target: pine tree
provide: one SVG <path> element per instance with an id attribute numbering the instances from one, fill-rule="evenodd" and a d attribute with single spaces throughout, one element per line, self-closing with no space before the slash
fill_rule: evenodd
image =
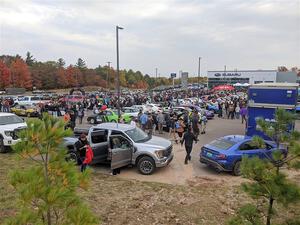
<path id="1" fill-rule="evenodd" d="M 16 169 L 10 173 L 10 182 L 18 193 L 20 204 L 20 210 L 18 214 L 12 218 L 7 220 L 5 224 L 16 224 L 20 225 L 33 224 L 43 224 L 47 225 L 56 224 L 68 224 L 89 225 L 98 224 L 97 220 L 88 208 L 76 194 L 78 187 L 86 187 L 88 172 L 81 174 L 73 164 L 65 161 L 66 151 L 62 145 L 63 138 L 70 135 L 72 131 L 64 129 L 65 123 L 60 119 L 44 114 L 41 120 L 37 119 L 32 119 L 27 122 L 28 128 L 24 131 L 20 132 L 19 136 L 22 140 L 14 146 L 14 151 L 24 158 L 31 160 L 32 165 L 25 169 Z"/>
<path id="2" fill-rule="evenodd" d="M 275 117 L 274 121 L 267 121 L 262 118 L 257 120 L 258 127 L 262 131 L 276 143 L 277 150 L 270 159 L 266 160 L 260 159 L 258 157 L 250 158 L 243 158 L 241 166 L 242 175 L 246 178 L 251 180 L 252 182 L 242 184 L 242 189 L 254 199 L 263 199 L 267 206 L 262 208 L 252 205 L 243 206 L 241 210 L 238 212 L 237 216 L 230 220 L 229 224 L 233 225 L 238 224 L 251 224 L 256 225 L 263 224 L 263 219 L 265 219 L 265 224 L 270 225 L 271 221 L 275 214 L 274 211 L 274 205 L 275 201 L 280 204 L 287 207 L 291 204 L 296 203 L 300 201 L 300 186 L 288 179 L 286 174 L 282 172 L 282 168 L 287 165 L 291 168 L 300 169 L 300 133 L 297 131 L 288 132 L 288 129 L 293 123 L 295 119 L 293 114 L 283 109 L 278 109 L 275 113 Z M 254 137 L 253 141 L 255 145 L 265 148 L 263 140 L 259 137 Z M 288 148 L 288 152 L 287 154 L 279 150 L 285 144 Z M 251 220 L 248 218 L 253 218 L 255 215 L 255 220 Z M 266 218 L 262 218 L 264 214 Z"/>
<path id="3" fill-rule="evenodd" d="M 26 53 L 26 60 L 25 61 L 28 66 L 32 66 L 36 60 L 35 60 L 29 51 Z"/>
<path id="4" fill-rule="evenodd" d="M 63 58 L 59 58 L 57 62 L 59 68 L 61 68 L 65 66 L 65 60 Z"/>

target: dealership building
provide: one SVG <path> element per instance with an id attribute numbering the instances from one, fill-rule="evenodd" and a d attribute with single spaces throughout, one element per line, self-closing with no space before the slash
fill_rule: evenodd
<path id="1" fill-rule="evenodd" d="M 296 72 L 280 72 L 276 70 L 236 70 L 232 71 L 209 71 L 207 72 L 208 82 L 208 87 L 212 87 L 225 84 L 231 84 L 231 85 L 239 83 L 242 84 L 246 84 L 270 83 L 279 82 L 296 83 L 297 81 L 297 76 Z"/>

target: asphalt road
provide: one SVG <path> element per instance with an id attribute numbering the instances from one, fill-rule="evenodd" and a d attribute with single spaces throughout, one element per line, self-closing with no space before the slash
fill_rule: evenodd
<path id="1" fill-rule="evenodd" d="M 173 147 L 174 157 L 173 161 L 166 167 L 157 169 L 154 174 L 147 176 L 139 174 L 135 167 L 129 167 L 123 168 L 118 176 L 127 179 L 135 179 L 145 181 L 152 181 L 176 184 L 182 184 L 197 179 L 204 179 L 215 180 L 218 182 L 226 181 L 233 184 L 238 183 L 242 180 L 240 177 L 236 177 L 227 172 L 223 172 L 219 173 L 203 164 L 199 162 L 199 155 L 201 147 L 206 144 L 219 137 L 227 135 L 241 134 L 242 136 L 245 132 L 245 128 L 244 124 L 241 124 L 241 120 L 236 120 L 221 119 L 216 117 L 208 122 L 206 132 L 207 133 L 199 136 L 199 142 L 193 146 L 192 157 L 191 162 L 187 165 L 184 164 L 185 153 L 185 149 L 179 144 L 174 143 Z M 97 172 L 106 173 L 110 173 L 110 169 L 108 165 L 102 165 L 101 164 L 92 166 L 92 169 Z M 171 139 L 167 133 L 159 136 L 169 139 Z M 84 123 L 78 127 L 88 127 L 91 125 Z M 300 122 L 296 121 L 296 126 L 300 131 Z M 84 121 L 86 121 L 85 117 Z"/>
<path id="2" fill-rule="evenodd" d="M 192 155 L 192 159 L 187 166 L 184 163 L 184 159 L 186 154 L 184 147 L 179 144 L 173 143 L 174 160 L 166 167 L 157 169 L 154 174 L 147 176 L 141 175 L 135 167 L 128 167 L 122 168 L 121 172 L 122 173 L 116 176 L 127 179 L 133 179 L 152 182 L 160 182 L 174 184 L 184 184 L 191 181 L 199 179 L 214 181 L 215 179 L 216 183 L 225 182 L 234 184 L 242 182 L 242 178 L 234 176 L 227 172 L 218 173 L 213 169 L 199 162 L 199 154 L 202 146 L 219 137 L 227 135 L 243 135 L 245 132 L 245 125 L 241 124 L 241 120 L 235 120 L 221 119 L 216 117 L 212 120 L 209 120 L 207 124 L 206 134 L 200 135 L 198 144 L 194 144 Z M 91 167 L 94 172 L 107 174 L 111 173 L 109 165 L 98 164 Z M 77 124 L 77 127 L 84 128 L 90 127 L 91 125 L 87 123 L 86 119 L 92 112 L 89 110 L 83 120 L 83 124 Z M 160 135 L 156 133 L 155 135 L 163 137 L 172 140 L 167 133 Z M 296 121 L 296 129 L 300 131 L 300 121 Z"/>

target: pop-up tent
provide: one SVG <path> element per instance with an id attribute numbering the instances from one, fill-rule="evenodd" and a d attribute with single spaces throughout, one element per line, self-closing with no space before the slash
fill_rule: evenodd
<path id="1" fill-rule="evenodd" d="M 213 91 L 230 91 L 234 90 L 234 87 L 230 85 L 220 85 L 215 87 L 214 86 Z"/>

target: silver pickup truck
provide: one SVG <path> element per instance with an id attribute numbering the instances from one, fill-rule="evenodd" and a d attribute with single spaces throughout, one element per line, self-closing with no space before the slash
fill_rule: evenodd
<path id="1" fill-rule="evenodd" d="M 166 166 L 171 162 L 173 158 L 172 145 L 170 141 L 156 136 L 149 136 L 139 128 L 127 124 L 107 123 L 103 123 L 92 127 L 86 132 L 88 133 L 87 138 L 94 152 L 93 164 L 107 162 L 109 159 L 112 169 L 123 167 L 129 165 L 135 165 L 141 174 L 148 175 L 152 174 L 156 168 Z M 76 161 L 78 156 L 74 146 L 78 138 L 65 138 L 65 146 L 67 146 L 70 158 Z"/>

